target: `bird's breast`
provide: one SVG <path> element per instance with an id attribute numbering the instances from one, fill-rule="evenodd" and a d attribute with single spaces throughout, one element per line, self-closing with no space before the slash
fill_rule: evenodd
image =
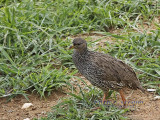
<path id="1" fill-rule="evenodd" d="M 90 56 L 87 56 L 87 59 L 85 55 L 85 58 L 84 56 L 80 56 L 76 55 L 77 56 L 73 56 L 73 61 L 76 67 L 82 75 L 86 77 L 88 80 L 95 79 L 102 77 L 102 75 L 104 72 L 103 70 L 94 65 L 94 64 L 88 57 Z"/>
<path id="2" fill-rule="evenodd" d="M 77 56 L 73 55 L 72 59 L 73 57 L 73 61 L 76 67 L 82 75 L 83 74 L 86 72 L 87 72 L 88 68 L 87 68 L 89 64 L 88 60 L 83 57 L 84 56 Z"/>

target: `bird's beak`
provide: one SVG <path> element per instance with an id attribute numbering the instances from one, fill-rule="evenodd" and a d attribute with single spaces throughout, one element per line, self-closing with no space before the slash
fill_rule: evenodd
<path id="1" fill-rule="evenodd" d="M 70 46 L 69 49 L 73 49 L 74 47 L 75 46 Z"/>

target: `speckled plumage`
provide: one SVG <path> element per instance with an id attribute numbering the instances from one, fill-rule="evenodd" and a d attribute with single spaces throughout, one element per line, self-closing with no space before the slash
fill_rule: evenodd
<path id="1" fill-rule="evenodd" d="M 76 67 L 79 71 L 86 79 L 90 81 L 92 85 L 96 86 L 104 91 L 108 91 L 108 89 L 110 89 L 118 91 L 118 90 L 123 88 L 126 87 L 133 89 L 139 89 L 144 92 L 144 90 L 140 84 L 139 80 L 137 78 L 135 73 L 131 67 L 119 60 L 114 58 L 111 56 L 110 55 L 92 51 L 90 51 L 87 49 L 87 45 L 86 41 L 81 38 L 76 38 L 75 40 L 74 38 L 73 44 L 75 49 L 72 58 L 74 63 Z"/>

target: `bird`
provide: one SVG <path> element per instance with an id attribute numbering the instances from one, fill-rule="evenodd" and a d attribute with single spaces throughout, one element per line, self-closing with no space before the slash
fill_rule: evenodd
<path id="1" fill-rule="evenodd" d="M 75 66 L 78 70 L 92 85 L 97 87 L 101 89 L 102 90 L 104 94 L 102 99 L 102 103 L 104 103 L 108 94 L 109 90 L 113 90 L 119 92 L 123 102 L 123 106 L 125 109 L 126 105 L 126 99 L 125 97 L 122 89 L 125 88 L 129 88 L 135 90 L 139 89 L 143 92 L 145 92 L 145 90 L 140 83 L 139 79 L 137 78 L 136 74 L 132 68 L 131 67 L 120 60 L 113 57 L 111 55 L 93 51 L 88 50 L 87 44 L 86 40 L 85 40 L 81 38 L 75 38 L 73 41 L 71 47 L 70 45 L 70 49 L 74 49 L 72 57 L 73 62 Z"/>

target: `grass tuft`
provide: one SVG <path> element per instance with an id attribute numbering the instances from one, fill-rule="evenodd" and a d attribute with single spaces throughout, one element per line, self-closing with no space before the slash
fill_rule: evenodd
<path id="1" fill-rule="evenodd" d="M 122 109 L 116 108 L 116 107 L 111 105 L 107 105 L 97 104 L 97 100 L 99 100 L 100 92 L 96 89 L 93 87 L 94 88 L 89 88 L 89 91 L 87 92 L 82 92 L 85 90 L 80 90 L 78 97 L 77 94 L 69 94 L 73 97 L 63 99 L 63 102 L 60 103 L 53 107 L 52 112 L 49 113 L 47 118 L 41 118 L 41 120 L 58 119 L 56 120 L 67 119 L 109 119 L 107 120 L 113 119 L 117 120 L 122 119 L 126 119 L 126 118 L 122 116 L 127 110 L 128 109 Z M 98 107 L 102 108 L 100 109 L 95 110 L 93 109 L 97 107 Z"/>

